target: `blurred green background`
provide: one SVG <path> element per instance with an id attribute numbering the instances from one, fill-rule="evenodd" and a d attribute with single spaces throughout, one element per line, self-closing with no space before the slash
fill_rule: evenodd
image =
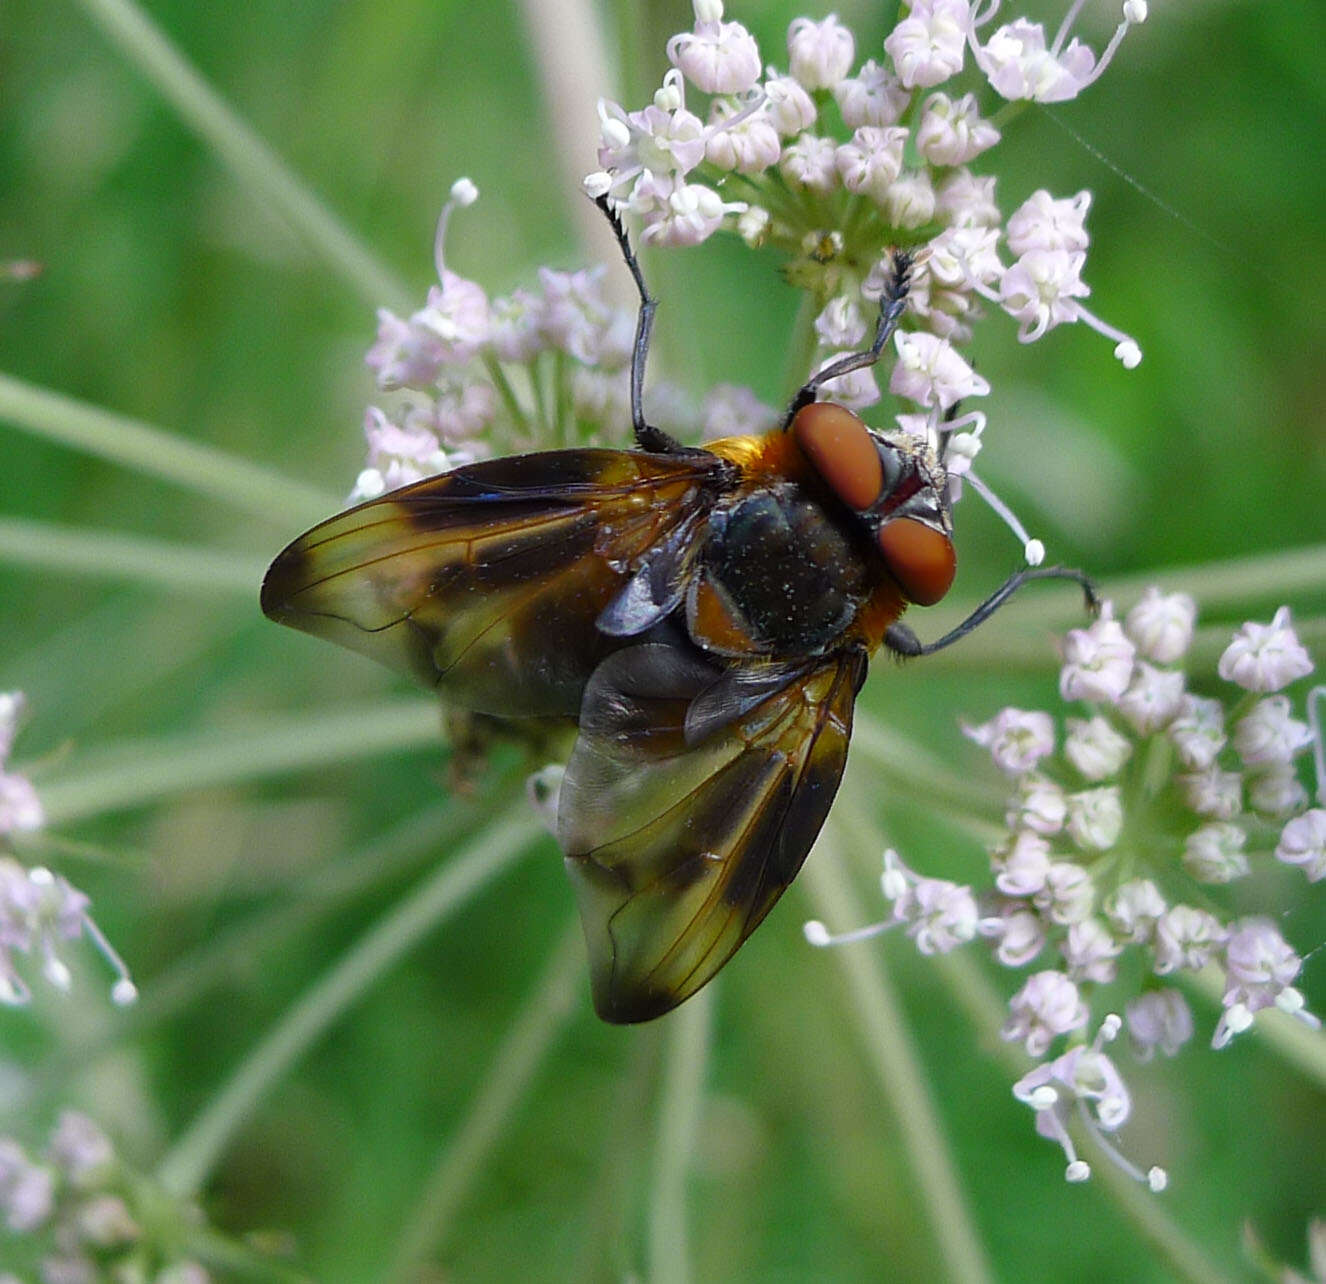
<path id="1" fill-rule="evenodd" d="M 1209 564 L 1320 543 L 1326 534 L 1326 438 L 1321 410 L 1326 11 L 1317 0 L 1252 3 L 1156 4 L 1103 80 L 1074 104 L 1024 113 L 991 158 L 1006 212 L 1037 187 L 1095 191 L 1087 275 L 1097 310 L 1141 341 L 1145 362 L 1126 374 L 1097 335 L 1070 326 L 1025 349 L 1004 317 L 981 326 L 974 356 L 993 386 L 984 470 L 1061 561 L 1087 566 L 1104 584 L 1153 570 L 1214 595 L 1206 625 L 1266 617 L 1287 594 L 1273 577 L 1224 594 Z M 40 260 L 39 279 L 0 283 L 1 370 L 341 496 L 359 468 L 373 308 L 244 186 L 71 0 L 19 1 L 0 10 L 0 258 Z M 0 1128 L 34 1144 L 60 1104 L 85 1107 L 149 1170 L 298 1001 L 413 886 L 518 801 L 519 763 L 500 759 L 476 800 L 445 800 L 446 752 L 406 716 L 399 750 L 339 750 L 356 728 L 337 725 L 325 765 L 192 789 L 60 823 L 43 858 L 88 892 L 144 992 L 138 1011 L 107 1013 L 99 975 L 0 1020 L 0 1048 L 16 1082 L 0 1099 Z M 34 567 L 2 528 L 0 688 L 26 690 L 33 711 L 16 756 L 57 799 L 104 768 L 152 770 L 210 742 L 259 756 L 275 731 L 320 738 L 322 715 L 406 706 L 408 693 L 372 665 L 262 621 L 256 587 L 264 562 L 308 522 L 274 502 L 265 518 L 0 423 L 4 518 L 161 539 L 228 555 L 215 583 L 203 562 L 173 589 L 105 573 L 90 539 L 86 571 Z M 577 192 L 563 175 L 521 14 L 514 5 L 407 0 L 210 5 L 151 0 L 150 15 L 225 98 L 421 300 L 431 277 L 432 225 L 453 179 L 471 175 L 483 200 L 452 223 L 448 261 L 498 294 L 530 280 L 536 265 L 577 266 Z M 546 839 L 392 967 L 256 1103 L 204 1183 L 203 1206 L 223 1230 L 289 1232 L 301 1267 L 327 1282 L 376 1280 L 397 1250 L 429 1177 L 492 1080 L 494 1058 L 572 922 L 573 904 L 551 841 Z M 802 944 L 808 901 L 794 890 L 717 988 L 700 1128 L 685 1204 L 696 1280 L 929 1280 L 939 1271 L 895 1123 L 849 1010 L 838 960 Z M 472 1178 L 456 1188 L 429 1280 L 647 1279 L 649 1206 L 670 1022 L 624 1031 L 597 1023 L 577 971 L 572 1014 Z M 1136 1159 L 1172 1170 L 1161 1206 L 1231 1279 L 1244 1275 L 1239 1226 L 1248 1218 L 1278 1257 L 1301 1263 L 1307 1217 L 1326 1208 L 1323 1092 L 1252 1035 L 1217 1056 L 1204 1047 L 1211 1006 L 1181 1057 L 1132 1072 L 1136 1111 L 1122 1142 Z M 889 965 L 981 1235 L 1000 1280 L 1163 1280 L 1172 1270 L 1100 1183 L 1074 1188 L 936 969 L 892 938 L 877 948 Z M 697 394 L 717 380 L 749 383 L 769 402 L 786 395 L 780 360 L 798 303 L 768 260 L 721 240 L 646 265 L 662 298 L 660 368 Z M 1036 606 L 951 660 L 873 674 L 866 705 L 965 773 L 985 770 L 954 719 L 1053 698 L 1054 652 Z M 626 68 L 610 95 L 639 106 L 665 71 L 664 39 L 690 24 L 688 4 L 611 6 L 607 46 Z M 1309 957 L 1301 983 L 1313 1008 L 1326 1011 L 1321 892 L 1288 871 L 1247 891 L 1247 908 L 1286 907 L 1281 929 Z M 888 834 L 926 872 L 975 875 L 981 852 L 913 795 L 890 803 Z M 1009 570 L 1011 543 L 984 512 L 962 511 L 960 597 L 969 602 Z M 778 62 L 792 4 L 729 5 Z M 840 2 L 863 57 L 879 51 L 888 7 Z M 1289 599 L 1322 658 L 1322 573 Z M 1097 46 L 1115 23 L 1113 5 L 1091 4 L 1085 23 Z M 871 913 L 882 909 L 866 862 L 854 873 Z"/>

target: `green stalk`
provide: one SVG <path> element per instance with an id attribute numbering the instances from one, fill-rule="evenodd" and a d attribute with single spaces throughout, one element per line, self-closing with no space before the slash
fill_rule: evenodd
<path id="1" fill-rule="evenodd" d="M 324 204 L 223 100 L 133 0 L 76 0 L 85 12 L 167 101 L 183 121 L 208 146 L 262 207 L 274 209 L 283 216 L 312 252 L 372 307 L 386 306 L 403 313 L 411 308 L 410 293 L 399 279 L 376 259 Z"/>
<path id="2" fill-rule="evenodd" d="M 519 814 L 494 824 L 463 851 L 454 856 L 385 915 L 293 1005 L 243 1061 L 228 1083 L 186 1130 L 162 1160 L 155 1176 L 167 1190 L 179 1197 L 194 1196 L 234 1135 L 252 1116 L 262 1099 L 315 1043 L 393 965 L 427 933 L 460 908 L 517 859 L 543 831 L 531 816 Z"/>
<path id="3" fill-rule="evenodd" d="M 1195 1284 L 1217 1284 L 1228 1277 L 1216 1268 L 1198 1244 L 1191 1240 L 1164 1209 L 1163 1197 L 1151 1193 L 1108 1162 L 1092 1164 L 1092 1182 L 1101 1185 L 1142 1235 L 1155 1248 L 1172 1269 L 1175 1276 Z M 991 1050 L 1012 1075 L 1021 1076 L 1030 1064 L 1019 1048 L 1002 1040 L 999 1035 L 1005 1009 L 1004 1000 L 969 954 L 958 951 L 932 959 L 953 995 L 972 1022 L 981 1045 Z"/>
<path id="4" fill-rule="evenodd" d="M 701 1111 L 712 1023 L 712 987 L 701 990 L 668 1018 L 670 1029 L 663 1074 L 649 1221 L 648 1251 L 650 1284 L 686 1284 L 691 1275 L 687 1238 L 686 1181 Z"/>
<path id="5" fill-rule="evenodd" d="M 19 518 L 0 517 L 0 563 L 79 577 L 126 580 L 179 593 L 215 598 L 220 594 L 232 594 L 253 604 L 266 564 L 237 554 L 100 530 L 73 528 Z"/>
<path id="6" fill-rule="evenodd" d="M 1005 801 L 1004 796 L 993 783 L 983 783 L 976 778 L 959 776 L 927 749 L 884 725 L 876 716 L 862 708 L 855 713 L 852 747 L 859 754 L 863 754 L 894 782 L 915 788 L 930 803 L 977 814 L 995 809 L 1001 811 Z"/>
<path id="7" fill-rule="evenodd" d="M 206 445 L 192 442 L 148 424 L 0 374 L 0 420 L 48 440 L 60 442 L 143 474 L 171 482 L 286 528 L 319 520 L 343 506 L 342 500 Z"/>
<path id="8" fill-rule="evenodd" d="M 924 1070 L 906 1027 L 904 1014 L 882 964 L 881 951 L 848 947 L 833 951 L 844 971 L 854 1023 L 881 1087 L 881 1099 L 892 1109 L 928 1219 L 937 1257 L 935 1277 L 955 1281 L 990 1281 L 994 1276 L 962 1190 L 961 1180 L 943 1130 L 943 1123 L 926 1083 Z M 866 917 L 845 875 L 847 845 L 871 849 L 872 858 L 879 844 L 858 825 L 843 824 L 844 800 L 840 799 L 835 816 L 817 844 L 815 858 L 807 863 L 802 875 L 820 919 L 831 924 L 862 922 Z"/>
<path id="9" fill-rule="evenodd" d="M 559 1031 L 575 1012 L 584 958 L 581 929 L 576 921 L 554 948 L 543 974 L 520 1012 L 515 1016 L 469 1110 L 428 1179 L 403 1232 L 400 1246 L 386 1280 L 405 1282 L 417 1280 L 430 1257 L 438 1255 L 453 1228 L 454 1217 L 483 1164 L 518 1111 Z"/>
<path id="10" fill-rule="evenodd" d="M 335 711 L 274 717 L 254 726 L 201 731 L 152 741 L 117 745 L 112 760 L 83 766 L 74 763 L 67 776 L 37 782 L 49 825 L 54 826 L 120 809 L 141 806 L 173 793 L 227 785 L 407 750 L 440 741 L 438 705 L 426 699 L 393 700 Z"/>

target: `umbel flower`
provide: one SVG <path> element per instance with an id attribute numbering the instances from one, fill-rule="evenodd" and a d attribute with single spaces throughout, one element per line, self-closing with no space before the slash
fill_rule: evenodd
<path id="1" fill-rule="evenodd" d="M 7 760 L 27 703 L 21 692 L 0 693 L 0 1005 L 19 1006 L 30 1002 L 31 990 L 19 960 L 32 959 L 45 981 L 59 991 L 69 991 L 74 976 L 62 953 L 68 943 L 86 936 L 117 975 L 110 994 L 119 1006 L 134 1002 L 138 992 L 122 959 L 89 914 L 90 899 L 64 879 L 43 866 L 26 867 L 7 852 L 14 838 L 33 833 L 45 824 L 45 815 L 36 791 L 27 776 L 8 769 Z"/>
<path id="2" fill-rule="evenodd" d="M 989 33 L 999 3 L 971 6 L 964 0 L 916 0 L 876 54 L 859 61 L 855 36 L 835 17 L 794 20 L 787 33 L 785 69 L 769 61 L 745 26 L 725 18 L 722 0 L 696 0 L 694 27 L 668 41 L 669 69 L 651 103 L 637 110 L 601 100 L 599 169 L 585 178 L 586 191 L 639 218 L 642 241 L 657 247 L 690 247 L 724 230 L 782 255 L 786 280 L 810 296 L 813 331 L 808 368 L 791 372 L 797 383 L 864 342 L 900 248 L 916 258 L 907 313 L 897 334 L 888 391 L 901 402 L 896 425 L 942 449 L 953 500 L 967 479 L 1010 525 L 1034 565 L 1045 551 L 972 470 L 987 420 L 983 412 L 956 408 L 992 391 L 960 352 L 988 307 L 1014 317 L 1023 342 L 1038 340 L 1060 324 L 1081 321 L 1108 337 L 1125 368 L 1142 359 L 1137 343 L 1084 307 L 1089 191 L 1059 198 L 1041 188 L 1005 217 L 995 198 L 996 176 L 972 169 L 1001 139 L 980 104 L 999 97 L 1060 101 L 1084 90 L 1105 69 L 1126 29 L 1146 19 L 1145 4 L 1129 0 L 1116 35 L 1099 60 L 1069 35 L 1077 4 L 1048 45 L 1039 26 L 1022 20 Z M 377 341 L 367 356 L 384 399 L 364 416 L 368 457 L 350 495 L 356 502 L 485 455 L 626 440 L 633 316 L 606 301 L 602 267 L 572 272 L 543 267 L 536 287 L 496 299 L 450 266 L 444 245 L 451 214 L 478 199 L 474 183 L 462 178 L 454 185 L 438 225 L 434 256 L 438 278 L 420 309 L 405 319 L 380 309 Z M 667 385 L 651 388 L 653 416 L 682 438 L 767 430 L 778 415 L 749 389 L 720 385 L 695 409 Z M 875 369 L 864 368 L 825 382 L 819 395 L 857 411 L 881 401 Z"/>
<path id="3" fill-rule="evenodd" d="M 0 1136 L 0 1217 L 5 1225 L 5 1265 L 19 1265 L 16 1255 L 31 1263 L 43 1281 L 94 1283 L 103 1280 L 150 1280 L 157 1284 L 206 1284 L 214 1277 L 189 1255 L 188 1241 L 205 1228 L 200 1210 L 171 1198 L 129 1167 L 97 1124 L 82 1112 L 62 1111 L 40 1153 L 32 1155 L 14 1139 Z M 21 1278 L 0 1273 L 0 1282 Z"/>
<path id="4" fill-rule="evenodd" d="M 1067 1047 L 1018 1080 L 1013 1094 L 1035 1110 L 1037 1131 L 1063 1146 L 1070 1182 L 1091 1175 L 1067 1130 L 1074 1117 L 1118 1166 L 1158 1191 L 1167 1181 L 1161 1168 L 1137 1169 L 1108 1139 L 1129 1117 L 1132 1101 L 1118 1063 L 1105 1049 L 1126 1028 L 1135 1059 L 1174 1055 L 1194 1035 L 1195 1021 L 1177 981 L 1210 967 L 1223 975 L 1221 1015 L 1208 1035 L 1212 1049 L 1222 1049 L 1270 1006 L 1316 1027 L 1295 984 L 1303 963 L 1275 923 L 1282 905 L 1250 888 L 1236 902 L 1219 894 L 1224 884 L 1251 882 L 1279 863 L 1299 867 L 1310 883 L 1326 878 L 1326 806 L 1312 806 L 1299 767 L 1314 751 L 1317 804 L 1326 803 L 1318 688 L 1308 695 L 1309 721 L 1285 690 L 1314 671 L 1285 607 L 1267 624 L 1247 622 L 1230 641 L 1216 668 L 1222 683 L 1206 696 L 1189 690 L 1191 676 L 1179 667 L 1192 639 L 1197 607 L 1191 598 L 1152 587 L 1121 622 L 1107 603 L 1096 622 L 1063 638 L 1059 692 L 1072 713 L 1006 708 L 964 733 L 984 748 L 1011 785 L 1003 839 L 990 847 L 990 886 L 971 889 L 912 873 L 893 851 L 885 852 L 882 887 L 893 913 L 883 924 L 835 937 L 818 921 L 805 925 L 812 945 L 845 943 L 900 924 L 924 954 L 943 951 L 983 937 L 1001 965 L 1029 973 L 1011 997 L 1002 1035 L 1039 1060 L 1063 1040 Z M 1120 996 L 1119 976 L 1142 976 L 1140 989 Z"/>
<path id="5" fill-rule="evenodd" d="M 984 940 L 1001 965 L 1026 973 L 1010 997 L 1003 1036 L 1040 1061 L 1013 1089 L 1036 1112 L 1038 1132 L 1064 1146 L 1070 1181 L 1090 1176 L 1069 1131 L 1080 1126 L 1129 1174 L 1159 1191 L 1165 1172 L 1134 1167 L 1108 1138 L 1128 1120 L 1132 1100 L 1110 1049 L 1122 1031 L 1135 1058 L 1172 1055 L 1192 1037 L 1195 1020 L 1173 980 L 1211 965 L 1224 970 L 1223 1013 L 1210 1038 L 1219 1049 L 1270 1005 L 1315 1024 L 1293 984 L 1301 964 L 1269 918 L 1221 910 L 1218 891 L 1278 859 L 1319 880 L 1326 871 L 1326 810 L 1311 808 L 1294 764 L 1312 739 L 1281 690 L 1312 669 L 1284 610 L 1268 625 L 1247 624 L 1220 660 L 1219 676 L 1240 690 L 1233 700 L 1193 692 L 1179 664 L 1191 644 L 1197 604 L 1153 588 L 1121 621 L 1107 603 L 1096 622 L 1065 637 L 1059 690 L 1067 711 L 1005 709 L 965 730 L 1010 781 L 1005 837 L 991 849 L 991 885 L 978 889 L 916 872 L 888 850 L 881 883 L 893 910 L 885 922 L 836 938 L 820 923 L 806 924 L 812 944 L 839 944 L 901 925 L 925 955 Z M 1138 343 L 1084 307 L 1090 192 L 1057 196 L 1045 187 L 1005 214 L 987 163 L 1001 136 L 989 117 L 993 98 L 1061 102 L 1089 88 L 1147 9 L 1133 0 L 1100 58 L 1071 36 L 1076 3 L 1052 39 L 1025 18 L 992 29 L 999 1 L 915 0 L 874 55 L 860 60 L 854 36 L 836 17 L 792 22 L 781 66 L 714 0 L 696 0 L 694 26 L 668 42 L 669 69 L 651 102 L 638 110 L 601 101 L 599 165 L 584 187 L 638 220 L 645 245 L 681 249 L 726 232 L 781 256 L 786 281 L 809 295 L 813 320 L 809 368 L 790 372 L 797 382 L 866 340 L 897 249 L 911 250 L 917 264 L 888 385 L 899 428 L 943 445 L 954 500 L 968 481 L 1013 528 L 1033 565 L 1045 552 L 971 468 L 984 440 L 985 414 L 956 408 L 992 390 L 960 352 L 988 311 L 1008 314 L 1027 344 L 1078 320 L 1107 337 L 1125 369 L 1141 361 Z M 602 267 L 572 272 L 542 267 L 536 285 L 496 299 L 452 268 L 444 247 L 451 215 L 478 198 L 472 182 L 458 180 L 439 220 L 435 251 L 438 282 L 408 319 L 383 310 L 369 361 L 383 398 L 365 417 L 369 455 L 351 496 L 359 500 L 475 458 L 519 450 L 626 441 L 633 315 L 607 302 Z M 722 384 L 697 409 L 667 385 L 652 387 L 654 417 L 685 437 L 765 431 L 779 415 L 750 389 Z M 821 395 L 860 411 L 882 400 L 873 368 L 825 383 Z M 530 779 L 530 800 L 545 821 L 555 812 L 560 768 L 553 764 Z M 1141 957 L 1148 983 L 1108 1008 L 1127 955 Z"/>

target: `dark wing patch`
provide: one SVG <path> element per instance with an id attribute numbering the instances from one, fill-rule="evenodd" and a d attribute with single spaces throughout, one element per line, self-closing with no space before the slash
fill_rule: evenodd
<path id="1" fill-rule="evenodd" d="M 637 569 L 644 554 L 684 523 L 695 533 L 722 462 L 700 451 L 676 457 L 610 450 L 568 450 L 484 461 L 409 486 L 333 518 L 296 540 L 273 562 L 262 588 L 262 608 L 269 617 L 359 651 L 477 711 L 512 716 L 575 715 L 589 674 L 617 643 L 595 627 L 595 620 Z"/>
<path id="2" fill-rule="evenodd" d="M 829 810 L 845 764 L 855 693 L 864 674 L 865 659 L 854 651 L 819 661 L 816 668 L 784 669 L 780 681 L 741 683 L 747 692 L 763 692 L 759 701 L 706 697 L 731 685 L 724 668 L 693 647 L 650 641 L 617 652 L 602 662 L 586 686 L 579 735 L 563 781 L 559 812 L 559 836 L 577 895 L 589 949 L 594 1003 L 601 1018 L 620 1023 L 648 1020 L 670 1010 L 709 981 L 749 936 L 796 875 Z M 687 743 L 688 710 L 698 703 L 710 733 L 698 743 Z M 724 704 L 732 711 L 727 722 L 711 711 Z"/>

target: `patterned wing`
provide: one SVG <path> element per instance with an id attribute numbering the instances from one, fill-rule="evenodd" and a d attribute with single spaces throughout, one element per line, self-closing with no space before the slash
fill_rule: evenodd
<path id="1" fill-rule="evenodd" d="M 601 1018 L 618 1024 L 648 1020 L 670 1010 L 705 984 L 750 935 L 795 876 L 827 815 L 845 764 L 855 695 L 865 672 L 865 656 L 852 651 L 815 662 L 818 667 L 721 666 L 692 647 L 671 641 L 647 641 L 616 652 L 599 665 L 586 687 L 578 738 L 563 781 L 559 805 L 559 837 L 577 895 L 589 949 L 594 1003 Z"/>
<path id="2" fill-rule="evenodd" d="M 297 539 L 271 564 L 262 589 L 263 612 L 281 622 L 357 650 L 478 711 L 509 716 L 575 715 L 585 683 L 599 661 L 621 643 L 594 626 L 598 616 L 629 581 L 641 556 L 663 540 L 697 530 L 712 498 L 718 459 L 701 451 L 675 456 L 585 448 L 484 461 L 425 480 L 338 515 Z M 677 565 L 684 550 L 672 549 Z"/>

